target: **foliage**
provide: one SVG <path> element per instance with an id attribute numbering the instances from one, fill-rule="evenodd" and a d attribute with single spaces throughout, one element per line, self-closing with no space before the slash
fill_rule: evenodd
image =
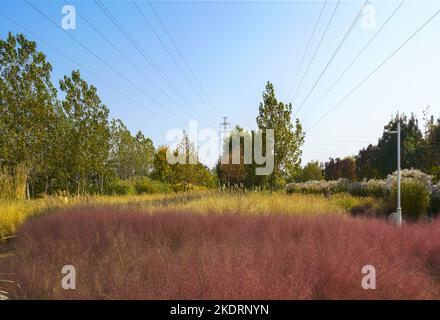
<path id="1" fill-rule="evenodd" d="M 324 180 L 323 170 L 323 166 L 320 162 L 316 160 L 317 161 L 311 161 L 304 166 L 300 171 L 295 180 L 299 182 L 314 181 Z"/>
<path id="2" fill-rule="evenodd" d="M 436 181 L 440 181 L 440 119 L 438 119 L 436 124 L 432 123 L 428 124 L 427 133 L 425 139 L 425 144 L 423 152 L 424 156 L 424 160 L 427 172 L 433 175 Z"/>
<path id="3" fill-rule="evenodd" d="M 396 170 L 397 156 L 396 148 L 397 144 L 397 135 L 390 132 L 397 130 L 397 122 L 400 118 L 401 126 L 401 165 L 403 169 L 421 168 L 422 160 L 422 155 L 423 137 L 418 125 L 418 121 L 413 114 L 409 119 L 406 115 L 396 116 L 385 126 L 382 137 L 379 139 L 377 147 L 376 164 L 380 177 L 385 177 Z"/>
<path id="4" fill-rule="evenodd" d="M 132 195 L 136 194 L 136 190 L 133 184 L 130 180 L 124 180 L 117 178 L 111 182 L 106 185 L 105 193 L 111 195 Z"/>
<path id="5" fill-rule="evenodd" d="M 170 151 L 168 146 L 163 146 L 159 147 L 154 157 L 152 177 L 159 181 L 176 185 L 182 185 L 184 190 L 190 184 L 211 187 L 215 184 L 213 175 L 207 167 L 198 161 L 198 153 L 193 144 L 185 133 L 182 139 L 174 151 Z M 169 163 L 166 155 L 170 152 L 179 161 L 174 164 Z"/>
<path id="6" fill-rule="evenodd" d="M 352 181 L 356 179 L 356 164 L 353 158 L 348 157 L 343 159 L 335 158 L 337 159 L 330 158 L 329 162 L 326 162 L 325 165 L 324 172 L 326 180 L 336 180 L 342 178 Z"/>
<path id="7" fill-rule="evenodd" d="M 429 208 L 431 191 L 433 190 L 432 177 L 418 170 L 411 170 L 405 169 L 401 171 L 401 203 L 403 216 L 412 219 L 417 219 L 427 214 Z M 386 182 L 387 190 L 387 196 L 391 207 L 396 207 L 397 201 L 397 171 L 392 174 L 388 175 Z"/>
<path id="8" fill-rule="evenodd" d="M 25 165 L 28 169 L 26 173 L 27 177 L 27 186 L 36 179 L 37 175 L 44 170 L 44 164 L 46 156 L 50 155 L 48 148 L 52 145 L 54 136 L 57 113 L 56 91 L 50 79 L 50 74 L 52 67 L 46 60 L 46 56 L 37 49 L 37 43 L 27 40 L 23 34 L 14 35 L 10 32 L 6 40 L 0 39 L 0 152 L 1 166 L 13 168 L 19 164 Z"/>
<path id="9" fill-rule="evenodd" d="M 414 179 L 404 179 L 401 183 L 401 198 L 402 216 L 411 219 L 417 219 L 427 214 L 430 202 L 430 195 L 429 191 L 425 185 L 419 181 Z M 397 189 L 395 185 L 392 185 L 390 192 L 390 198 L 389 196 L 390 205 L 395 205 L 397 202 Z"/>
<path id="10" fill-rule="evenodd" d="M 401 181 L 408 180 L 414 180 L 418 182 L 425 187 L 428 191 L 430 194 L 432 187 L 432 177 L 424 173 L 419 170 L 415 170 L 405 169 L 401 171 Z M 396 171 L 391 174 L 387 176 L 386 185 L 387 183 L 387 189 L 389 190 L 394 186 L 396 186 L 397 182 L 397 171 Z"/>
<path id="11" fill-rule="evenodd" d="M 65 92 L 65 97 L 62 103 L 63 108 L 66 118 L 66 125 L 68 126 L 64 153 L 67 158 L 64 159 L 64 169 L 66 174 L 69 178 L 73 178 L 77 189 L 77 194 L 86 194 L 88 182 L 92 179 L 103 191 L 103 177 L 105 174 L 110 148 L 110 133 L 108 121 L 108 115 L 109 111 L 105 105 L 103 105 L 97 93 L 97 89 L 93 86 L 89 86 L 86 81 L 81 78 L 79 71 L 73 71 L 71 77 L 64 76 L 64 80 L 60 80 L 60 89 Z"/>
<path id="12" fill-rule="evenodd" d="M 52 67 L 42 52 L 38 51 L 36 43 L 28 40 L 22 34 L 14 35 L 10 32 L 6 40 L 0 40 L 0 197 L 23 198 L 23 189 L 29 198 L 50 194 L 55 194 L 60 191 L 75 195 L 98 194 L 131 194 L 135 192 L 134 181 L 128 181 L 134 177 L 153 178 L 169 184 L 198 184 L 209 187 L 215 186 L 214 178 L 209 169 L 199 163 L 185 167 L 178 165 L 171 168 L 165 157 L 164 148 L 154 149 L 153 142 L 139 131 L 134 136 L 119 119 L 109 120 L 109 110 L 102 102 L 95 87 L 82 78 L 79 71 L 73 71 L 59 81 L 61 100 L 51 80 Z M 146 192 L 171 189 L 159 183 L 138 183 L 138 188 Z"/>
<path id="13" fill-rule="evenodd" d="M 358 196 L 363 196 L 376 197 L 378 198 L 386 196 L 386 180 L 376 180 L 374 179 L 372 180 L 357 182 L 353 182 L 349 184 L 348 188 L 348 192 L 353 195 Z"/>
<path id="14" fill-rule="evenodd" d="M 360 150 L 358 155 L 356 157 L 356 175 L 358 179 L 365 179 L 367 180 L 374 179 L 379 176 L 378 169 L 376 163 L 377 151 L 377 147 L 370 144 L 367 148 Z"/>
<path id="15" fill-rule="evenodd" d="M 259 131 L 265 136 L 265 130 L 270 129 L 274 129 L 274 141 L 272 142 L 274 146 L 274 168 L 273 173 L 268 176 L 268 181 L 271 189 L 275 188 L 277 182 L 282 177 L 289 179 L 293 177 L 299 169 L 301 160 L 301 147 L 304 142 L 304 133 L 301 124 L 297 118 L 294 124 L 291 118 L 292 108 L 292 103 L 286 104 L 277 100 L 275 96 L 275 91 L 273 85 L 268 81 L 262 96 L 263 100 L 259 107 L 259 114 L 256 120 Z"/>
<path id="16" fill-rule="evenodd" d="M 291 183 L 286 186 L 287 193 L 294 193 L 317 194 L 322 194 L 339 193 L 348 192 L 349 181 L 341 178 L 342 179 L 327 181 L 309 181 L 302 183 Z"/>
<path id="17" fill-rule="evenodd" d="M 24 164 L 18 164 L 14 169 L 9 169 L 6 167 L 0 168 L 0 198 L 7 199 L 12 199 L 21 200 L 25 199 L 26 193 L 26 189 L 27 169 Z"/>
<path id="18" fill-rule="evenodd" d="M 239 186 L 249 188 L 260 188 L 264 187 L 265 180 L 266 180 L 264 175 L 256 175 L 256 169 L 257 165 L 254 158 L 254 145 L 252 142 L 252 159 L 251 163 L 245 163 L 245 158 L 244 154 L 245 150 L 245 140 L 248 143 L 253 141 L 255 137 L 255 131 L 248 131 L 236 126 L 224 140 L 223 142 L 222 155 L 217 164 L 215 170 L 219 183 L 224 186 Z M 239 150 L 233 150 L 233 139 L 239 139 Z M 233 163 L 238 157 L 240 163 Z M 221 163 L 226 161 L 224 160 L 227 159 L 227 163 Z"/>
<path id="19" fill-rule="evenodd" d="M 109 163 L 119 178 L 124 179 L 128 179 L 134 176 L 148 176 L 153 169 L 153 163 L 155 152 L 152 140 L 146 137 L 139 130 L 135 136 L 132 136 L 130 132 L 119 119 L 113 119 L 110 126 L 111 134 L 111 146 Z"/>
<path id="20" fill-rule="evenodd" d="M 433 186 L 431 195 L 430 208 L 430 212 L 435 215 L 436 215 L 440 214 L 440 184 L 436 184 L 438 185 Z"/>

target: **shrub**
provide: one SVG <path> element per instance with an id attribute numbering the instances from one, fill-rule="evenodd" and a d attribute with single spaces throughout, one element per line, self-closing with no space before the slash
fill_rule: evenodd
<path id="1" fill-rule="evenodd" d="M 386 189 L 386 180 L 369 180 L 367 181 L 357 182 L 353 182 L 348 185 L 348 192 L 352 195 L 356 196 L 379 197 L 384 197 Z"/>
<path id="2" fill-rule="evenodd" d="M 115 195 L 134 195 L 136 194 L 136 190 L 131 181 L 119 179 L 117 178 L 108 184 L 105 191 L 106 194 Z"/>
<path id="3" fill-rule="evenodd" d="M 365 182 L 364 183 L 364 187 L 366 195 L 366 196 L 377 197 L 384 197 L 386 189 L 386 181 L 384 180 L 369 180 Z"/>
<path id="4" fill-rule="evenodd" d="M 401 183 L 401 203 L 403 216 L 412 219 L 416 219 L 421 217 L 427 214 L 428 209 L 430 202 L 430 192 L 426 185 L 419 181 L 411 178 L 404 178 Z M 397 189 L 396 185 L 392 185 L 389 198 L 390 205 L 397 203 Z"/>
<path id="5" fill-rule="evenodd" d="M 433 186 L 430 202 L 430 212 L 435 215 L 436 215 L 440 213 L 440 184 L 436 184 L 438 185 Z"/>
<path id="6" fill-rule="evenodd" d="M 347 179 L 337 179 L 339 180 L 321 181 L 309 181 L 301 183 L 291 183 L 286 186 L 287 193 L 296 193 L 317 194 L 323 194 L 327 192 L 334 193 L 338 193 L 347 192 L 349 183 Z"/>
<path id="7" fill-rule="evenodd" d="M 135 190 L 137 194 L 143 194 L 162 193 L 166 193 L 171 192 L 171 189 L 169 185 L 165 183 L 158 181 L 152 180 L 146 177 L 138 177 L 131 180 L 133 184 Z"/>
<path id="8" fill-rule="evenodd" d="M 408 180 L 413 180 L 417 181 L 423 185 L 429 192 L 431 192 L 432 186 L 432 180 L 431 176 L 424 173 L 418 170 L 408 169 L 403 169 L 405 170 L 401 170 L 401 181 Z M 397 182 L 397 171 L 387 176 L 386 185 L 387 190 L 391 190 L 393 186 L 396 186 Z"/>

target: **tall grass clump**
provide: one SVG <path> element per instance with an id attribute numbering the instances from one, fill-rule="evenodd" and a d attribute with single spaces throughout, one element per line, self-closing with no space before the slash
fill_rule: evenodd
<path id="1" fill-rule="evenodd" d="M 440 221 L 408 225 L 398 228 L 382 220 L 355 218 L 347 216 L 324 216 L 216 214 L 201 215 L 182 211 L 164 211 L 153 215 L 113 208 L 71 209 L 30 220 L 21 228 L 15 243 L 16 254 L 10 258 L 6 271 L 12 275 L 10 280 L 20 284 L 21 290 L 12 292 L 11 298 L 22 299 L 440 299 Z M 63 290 L 60 283 L 61 267 L 67 264 L 74 265 L 77 272 L 76 290 Z M 364 290 L 361 285 L 362 269 L 364 265 L 374 265 L 377 276 L 376 290 Z"/>
<path id="2" fill-rule="evenodd" d="M 0 198 L 5 199 L 10 199 L 21 200 L 25 199 L 26 195 L 27 169 L 25 165 L 21 164 L 14 168 L 10 168 L 4 167 L 0 168 Z"/>

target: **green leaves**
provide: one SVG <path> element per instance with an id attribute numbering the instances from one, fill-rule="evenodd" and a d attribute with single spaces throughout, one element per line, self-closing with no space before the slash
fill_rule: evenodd
<path id="1" fill-rule="evenodd" d="M 276 181 L 279 181 L 281 178 L 290 179 L 299 171 L 301 160 L 301 147 L 304 142 L 304 133 L 300 122 L 297 118 L 294 123 L 291 118 L 292 108 L 292 103 L 286 104 L 277 100 L 275 96 L 275 91 L 273 85 L 268 81 L 262 96 L 263 100 L 259 107 L 259 115 L 256 120 L 259 130 L 263 131 L 266 129 L 274 129 L 274 170 L 269 179 L 270 188 L 275 188 Z"/>

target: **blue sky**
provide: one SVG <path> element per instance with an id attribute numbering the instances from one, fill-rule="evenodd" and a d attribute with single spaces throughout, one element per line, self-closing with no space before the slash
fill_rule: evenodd
<path id="1" fill-rule="evenodd" d="M 21 0 L 2 2 L 0 11 L 30 31 L 33 35 L 0 16 L 0 36 L 4 39 L 8 31 L 21 32 L 35 40 L 53 66 L 54 83 L 74 69 L 80 69 L 84 78 L 98 88 L 100 96 L 111 112 L 111 116 L 120 118 L 132 132 L 141 130 L 158 145 L 165 143 L 166 132 L 173 128 L 186 128 L 188 120 L 198 120 L 200 128 L 211 127 L 217 129 L 222 116 L 227 116 L 232 125 L 238 124 L 249 129 L 254 129 L 259 104 L 266 81 L 271 81 L 280 100 L 293 103 L 295 114 L 348 29 L 364 1 L 342 1 L 339 6 L 318 51 L 300 87 L 298 85 L 336 5 L 336 1 L 322 2 L 318 1 L 250 2 L 222 1 L 173 2 L 169 0 L 151 3 L 208 96 L 210 104 L 166 35 L 147 2 L 138 2 L 139 7 L 174 57 L 192 85 L 186 80 L 143 19 L 131 1 L 103 1 L 106 7 L 181 93 L 182 99 L 108 19 L 93 1 L 68 1 L 131 60 L 133 64 L 157 84 L 153 85 L 77 15 L 77 29 L 67 31 L 139 88 L 134 87 Z M 364 29 L 362 19 L 357 23 L 303 106 L 298 115 L 306 131 L 306 140 L 303 150 L 303 162 L 313 159 L 324 161 L 331 157 L 341 157 L 357 154 L 359 149 L 377 141 L 385 124 L 397 110 L 408 114 L 414 112 L 421 119 L 423 110 L 429 105 L 431 115 L 440 116 L 440 15 L 435 18 L 416 36 L 355 92 L 319 123 L 309 129 L 319 119 L 413 33 L 421 25 L 440 8 L 440 1 L 406 1 L 353 66 L 321 102 L 315 104 L 378 29 Z M 30 1 L 61 27 L 63 1 Z M 371 1 L 376 14 L 376 28 L 380 27 L 401 1 Z M 35 37 L 39 37 L 99 76 L 105 83 L 59 54 Z M 323 12 L 303 64 L 299 64 L 321 10 Z M 146 97 L 145 93 L 151 96 L 171 113 Z M 299 75 L 288 92 L 299 67 Z"/>

